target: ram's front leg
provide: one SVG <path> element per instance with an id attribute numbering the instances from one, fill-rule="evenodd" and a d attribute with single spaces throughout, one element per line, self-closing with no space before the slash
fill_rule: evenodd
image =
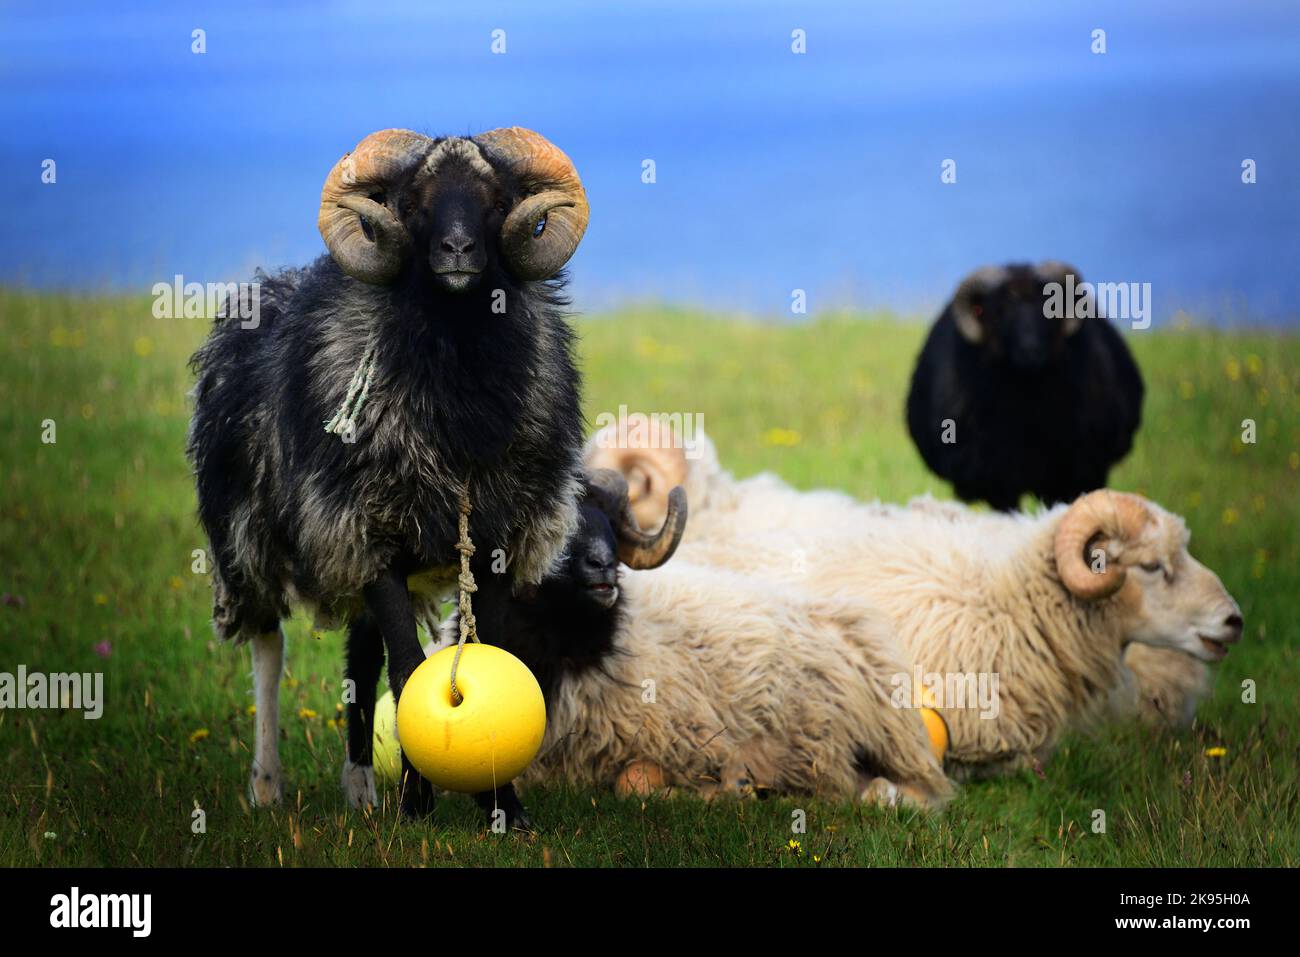
<path id="1" fill-rule="evenodd" d="M 364 597 L 370 614 L 377 624 L 387 651 L 389 683 L 397 703 L 408 678 L 425 658 L 418 638 L 415 618 L 407 586 L 405 574 L 391 568 L 364 589 Z M 403 752 L 400 788 L 400 807 L 405 816 L 426 817 L 433 811 L 434 791 L 432 785 L 418 774 Z"/>
<path id="2" fill-rule="evenodd" d="M 509 830 L 533 831 L 533 826 L 514 788 L 513 782 L 493 791 L 480 792 L 474 795 L 476 802 L 487 813 L 489 827 L 498 830 L 502 828 Z"/>
<path id="3" fill-rule="evenodd" d="M 283 671 L 285 641 L 282 629 L 277 622 L 273 630 L 268 629 L 254 635 L 250 640 L 255 691 L 255 746 L 253 763 L 250 774 L 250 796 L 255 807 L 279 804 L 282 798 L 281 767 L 278 748 L 279 732 L 279 687 Z"/>
<path id="4" fill-rule="evenodd" d="M 347 755 L 342 776 L 342 786 L 347 803 L 354 808 L 374 806 L 377 800 L 373 763 L 373 742 L 376 687 L 384 662 L 383 638 L 373 616 L 365 612 L 349 624 L 345 677 L 353 683 L 353 692 L 347 708 Z"/>

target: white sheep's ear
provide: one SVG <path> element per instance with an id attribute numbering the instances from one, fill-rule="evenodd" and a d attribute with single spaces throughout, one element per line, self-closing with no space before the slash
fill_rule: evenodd
<path id="1" fill-rule="evenodd" d="M 961 336 L 974 345 L 983 341 L 985 333 L 984 325 L 981 316 L 980 300 L 1006 281 L 1007 273 L 1003 267 L 982 267 L 963 280 L 954 296 L 951 307 L 954 321 Z"/>
<path id="2" fill-rule="evenodd" d="M 1035 273 L 1043 284 L 1056 283 L 1064 290 L 1078 290 L 1084 281 L 1077 269 L 1070 265 L 1056 260 L 1046 260 L 1035 266 Z M 1094 292 L 1089 288 L 1086 292 L 1082 303 L 1076 300 L 1068 303 L 1062 323 L 1063 334 L 1068 337 L 1078 332 L 1085 318 L 1096 315 Z"/>

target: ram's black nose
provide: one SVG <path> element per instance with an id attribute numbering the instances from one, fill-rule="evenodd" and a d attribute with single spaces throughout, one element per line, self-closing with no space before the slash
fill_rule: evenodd
<path id="1" fill-rule="evenodd" d="M 583 556 L 583 568 L 589 572 L 600 572 L 612 570 L 617 566 L 612 551 L 604 550 L 594 550 Z"/>
<path id="2" fill-rule="evenodd" d="M 455 222 L 440 242 L 440 247 L 442 251 L 459 256 L 463 256 L 473 252 L 476 246 L 476 237 L 463 222 Z"/>

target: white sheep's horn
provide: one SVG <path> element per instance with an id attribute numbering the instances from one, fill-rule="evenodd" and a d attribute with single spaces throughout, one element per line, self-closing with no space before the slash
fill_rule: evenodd
<path id="1" fill-rule="evenodd" d="M 1117 592 L 1123 585 L 1126 575 L 1124 567 L 1117 562 L 1106 562 L 1103 569 L 1095 571 L 1091 564 L 1089 551 L 1094 540 L 1100 537 L 1132 541 L 1151 517 L 1145 502 L 1139 496 L 1102 489 L 1081 496 L 1071 505 L 1059 522 L 1054 541 L 1054 553 L 1059 577 L 1066 588 L 1077 598 L 1087 601 L 1101 600 Z"/>
<path id="2" fill-rule="evenodd" d="M 627 483 L 629 504 L 640 529 L 651 530 L 661 528 L 668 513 L 670 490 L 686 483 L 689 469 L 685 449 L 671 428 L 648 416 L 635 412 L 627 417 L 625 429 L 613 424 L 601 430 L 589 441 L 584 465 L 590 469 L 611 469 L 622 474 Z"/>

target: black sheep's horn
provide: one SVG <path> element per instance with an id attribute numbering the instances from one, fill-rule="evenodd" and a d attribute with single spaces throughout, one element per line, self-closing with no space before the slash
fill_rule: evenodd
<path id="1" fill-rule="evenodd" d="M 667 511 L 662 527 L 652 534 L 641 530 L 633 514 L 629 501 L 628 485 L 622 474 L 610 469 L 595 469 L 588 473 L 588 484 L 590 492 L 614 526 L 619 559 L 632 569 L 650 569 L 660 566 L 670 559 L 680 543 L 685 527 L 688 512 L 685 490 L 680 486 L 674 487 L 668 495 Z"/>
<path id="2" fill-rule="evenodd" d="M 387 284 L 397 276 L 410 249 L 411 240 L 406 228 L 394 213 L 372 197 L 385 191 L 392 182 L 406 175 L 424 156 L 432 142 L 428 137 L 408 130 L 388 129 L 370 134 L 333 166 L 322 189 L 317 226 L 331 255 L 344 273 L 369 284 Z"/>

